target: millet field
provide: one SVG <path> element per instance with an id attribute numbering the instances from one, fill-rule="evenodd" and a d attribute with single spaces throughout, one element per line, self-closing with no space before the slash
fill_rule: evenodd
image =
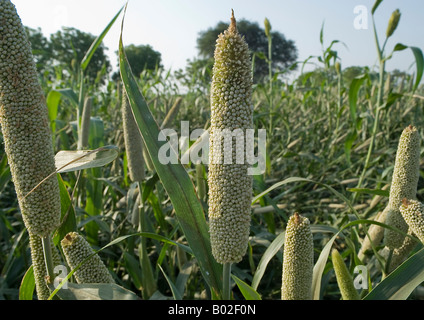
<path id="1" fill-rule="evenodd" d="M 424 123 L 423 54 L 418 46 L 388 41 L 403 22 L 401 12 L 394 7 L 385 30 L 377 30 L 374 21 L 385 1 L 377 0 L 370 10 L 370 29 L 374 28 L 376 66 L 343 68 L 343 57 L 337 52 L 342 40 L 327 39 L 324 24 L 316 40 L 322 47 L 322 55 L 291 63 L 276 71 L 274 64 L 277 37 L 268 18 L 261 27 L 267 51 L 254 53 L 241 31 L 245 20 L 238 21 L 237 7 L 221 13 L 226 26 L 213 39 L 213 56 L 207 61 L 192 62 L 190 69 L 171 72 L 157 65 L 139 70 L 131 59 L 134 48 L 125 44 L 125 14 L 131 10 L 131 3 L 110 14 L 111 20 L 102 33 L 90 40 L 83 56 L 71 55 L 66 64 L 51 66 L 40 58 L 40 51 L 11 0 L 0 0 L 0 300 L 403 300 L 424 300 L 424 177 L 423 154 Z M 110 27 L 120 25 L 118 70 L 112 77 L 106 64 L 94 68 Z M 411 73 L 386 71 L 386 62 L 402 51 L 411 51 Z M 302 71 L 310 61 L 318 67 L 311 71 Z M 187 121 L 191 135 L 184 137 Z M 295 69 L 300 75 L 289 77 Z"/>

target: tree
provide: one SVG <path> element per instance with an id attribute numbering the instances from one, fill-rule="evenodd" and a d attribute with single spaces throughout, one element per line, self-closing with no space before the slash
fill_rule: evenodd
<path id="1" fill-rule="evenodd" d="M 61 30 L 51 35 L 50 40 L 52 51 L 52 57 L 55 63 L 56 64 L 64 67 L 64 69 L 76 73 L 76 67 L 83 59 L 86 53 L 96 38 L 97 37 L 74 28 L 63 27 Z M 101 85 L 104 83 L 104 79 L 96 79 L 100 73 L 109 73 L 111 69 L 110 61 L 109 60 L 105 53 L 106 49 L 102 42 L 92 57 L 88 66 L 85 72 L 89 79 L 92 81 L 100 80 Z"/>
<path id="2" fill-rule="evenodd" d="M 265 57 L 268 57 L 268 39 L 263 29 L 256 23 L 242 19 L 237 22 L 237 28 L 242 35 L 244 35 L 250 49 L 260 59 L 255 59 L 255 63 L 254 76 L 255 80 L 263 79 L 268 73 L 268 66 Z M 272 42 L 272 66 L 273 72 L 278 72 L 288 67 L 294 63 L 297 58 L 297 49 L 293 40 L 287 40 L 283 34 L 276 31 L 271 32 Z M 212 58 L 214 54 L 215 45 L 218 35 L 228 28 L 229 23 L 219 22 L 216 26 L 205 31 L 200 32 L 197 42 L 199 53 L 204 59 Z"/>
<path id="3" fill-rule="evenodd" d="M 124 47 L 125 52 L 128 62 L 131 67 L 133 73 L 137 78 L 145 70 L 153 71 L 157 68 L 162 68 L 161 59 L 161 53 L 155 50 L 149 45 L 137 45 L 131 44 Z M 112 76 L 112 80 L 116 81 L 119 77 L 119 72 L 115 72 Z M 118 52 L 115 53 L 118 55 Z M 119 62 L 118 65 L 119 68 Z"/>
<path id="4" fill-rule="evenodd" d="M 49 41 L 43 34 L 41 28 L 33 29 L 29 27 L 25 27 L 32 49 L 32 53 L 34 57 L 37 68 L 40 73 L 44 73 L 44 71 L 48 71 L 50 66 L 49 62 L 52 58 L 52 50 L 51 45 Z"/>
<path id="5" fill-rule="evenodd" d="M 149 70 L 153 71 L 157 68 L 161 67 L 161 53 L 156 51 L 149 45 L 137 45 L 132 44 L 125 47 L 125 53 L 134 75 L 139 76 L 141 72 L 145 70 Z"/>

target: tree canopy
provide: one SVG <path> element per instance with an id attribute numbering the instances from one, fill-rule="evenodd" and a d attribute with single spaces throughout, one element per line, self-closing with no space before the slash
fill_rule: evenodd
<path id="1" fill-rule="evenodd" d="M 40 29 L 34 29 L 26 27 L 29 40 L 31 43 L 33 53 L 37 67 L 40 73 L 49 72 L 54 72 L 54 69 L 61 69 L 65 76 L 70 76 L 72 72 L 77 72 L 76 67 L 82 60 L 93 42 L 97 37 L 74 28 L 64 28 L 51 35 L 49 39 L 45 37 Z M 86 73 L 89 79 L 94 82 L 97 79 L 100 83 L 104 83 L 104 76 L 110 72 L 111 68 L 110 62 L 105 52 L 107 48 L 102 44 L 99 45 L 93 56 L 87 68 Z"/>
<path id="2" fill-rule="evenodd" d="M 255 22 L 251 22 L 245 19 L 237 20 L 237 29 L 245 38 L 251 51 L 256 54 L 255 64 L 254 75 L 255 79 L 260 79 L 268 75 L 268 64 L 265 57 L 268 57 L 268 39 L 263 29 Z M 278 72 L 288 67 L 294 63 L 297 58 L 297 49 L 293 40 L 287 40 L 283 34 L 273 30 L 270 34 L 272 38 L 272 66 L 273 72 Z M 200 32 L 197 42 L 197 47 L 201 56 L 207 59 L 212 58 L 214 54 L 215 45 L 218 35 L 228 28 L 228 23 L 223 22 L 219 22 L 216 26 L 205 31 Z"/>

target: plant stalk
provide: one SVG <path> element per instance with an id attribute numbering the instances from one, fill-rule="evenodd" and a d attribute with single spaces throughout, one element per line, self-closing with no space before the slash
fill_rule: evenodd
<path id="1" fill-rule="evenodd" d="M 50 238 L 49 236 L 47 237 L 40 238 L 42 239 L 42 244 L 43 250 L 47 273 L 50 279 L 50 281 L 53 281 L 54 277 L 54 270 L 52 254 Z"/>
<path id="2" fill-rule="evenodd" d="M 224 264 L 223 265 L 223 300 L 231 300 L 231 263 L 226 263 Z"/>

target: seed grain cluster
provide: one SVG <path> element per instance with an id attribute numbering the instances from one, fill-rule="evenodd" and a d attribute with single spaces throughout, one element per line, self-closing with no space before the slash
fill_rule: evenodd
<path id="1" fill-rule="evenodd" d="M 87 258 L 94 253 L 94 251 L 86 240 L 82 236 L 75 232 L 72 232 L 67 234 L 61 242 L 61 244 L 67 263 L 72 270 Z M 115 283 L 110 273 L 98 255 L 96 253 L 78 269 L 74 273 L 76 279 L 78 283 Z"/>
<path id="2" fill-rule="evenodd" d="M 407 126 L 403 131 L 399 141 L 396 157 L 394 170 L 391 184 L 389 202 L 389 210 L 387 214 L 386 223 L 399 229 L 406 233 L 408 230 L 408 226 L 401 214 L 399 209 L 402 203 L 402 198 L 411 199 L 416 199 L 417 187 L 419 177 L 420 155 L 420 137 L 416 128 L 412 126 Z M 405 238 L 402 234 L 387 228 L 385 231 L 385 244 L 390 249 L 395 249 L 401 247 Z"/>
<path id="3" fill-rule="evenodd" d="M 56 175 L 48 179 L 27 196 L 27 194 L 45 178 L 55 171 L 54 154 L 46 104 L 42 89 L 39 83 L 30 45 L 25 30 L 13 4 L 7 0 L 0 0 L 0 120 L 4 141 L 4 145 L 24 222 L 30 233 L 38 236 L 45 237 L 58 227 L 60 220 L 60 194 Z"/>
<path id="4" fill-rule="evenodd" d="M 310 220 L 296 213 L 289 219 L 286 230 L 283 257 L 283 266 L 282 281 L 281 296 L 282 300 L 309 300 L 313 297 L 311 295 L 313 268 L 313 238 L 310 226 Z"/>
<path id="5" fill-rule="evenodd" d="M 227 130 L 231 132 L 239 131 L 239 137 L 246 137 L 246 129 L 253 129 L 251 94 L 252 86 L 251 63 L 247 44 L 242 36 L 238 33 L 235 20 L 233 15 L 231 24 L 228 29 L 219 35 L 216 44 L 211 93 L 211 119 L 209 153 L 209 172 L 208 176 L 209 192 L 209 223 L 213 256 L 220 263 L 232 263 L 239 262 L 245 254 L 249 238 L 252 190 L 252 177 L 247 174 L 248 164 L 245 157 L 241 158 L 236 141 L 232 141 L 232 145 L 228 145 L 221 136 Z M 230 161 L 224 158 L 231 146 L 232 154 Z M 244 144 L 244 152 L 246 149 L 246 138 Z"/>

